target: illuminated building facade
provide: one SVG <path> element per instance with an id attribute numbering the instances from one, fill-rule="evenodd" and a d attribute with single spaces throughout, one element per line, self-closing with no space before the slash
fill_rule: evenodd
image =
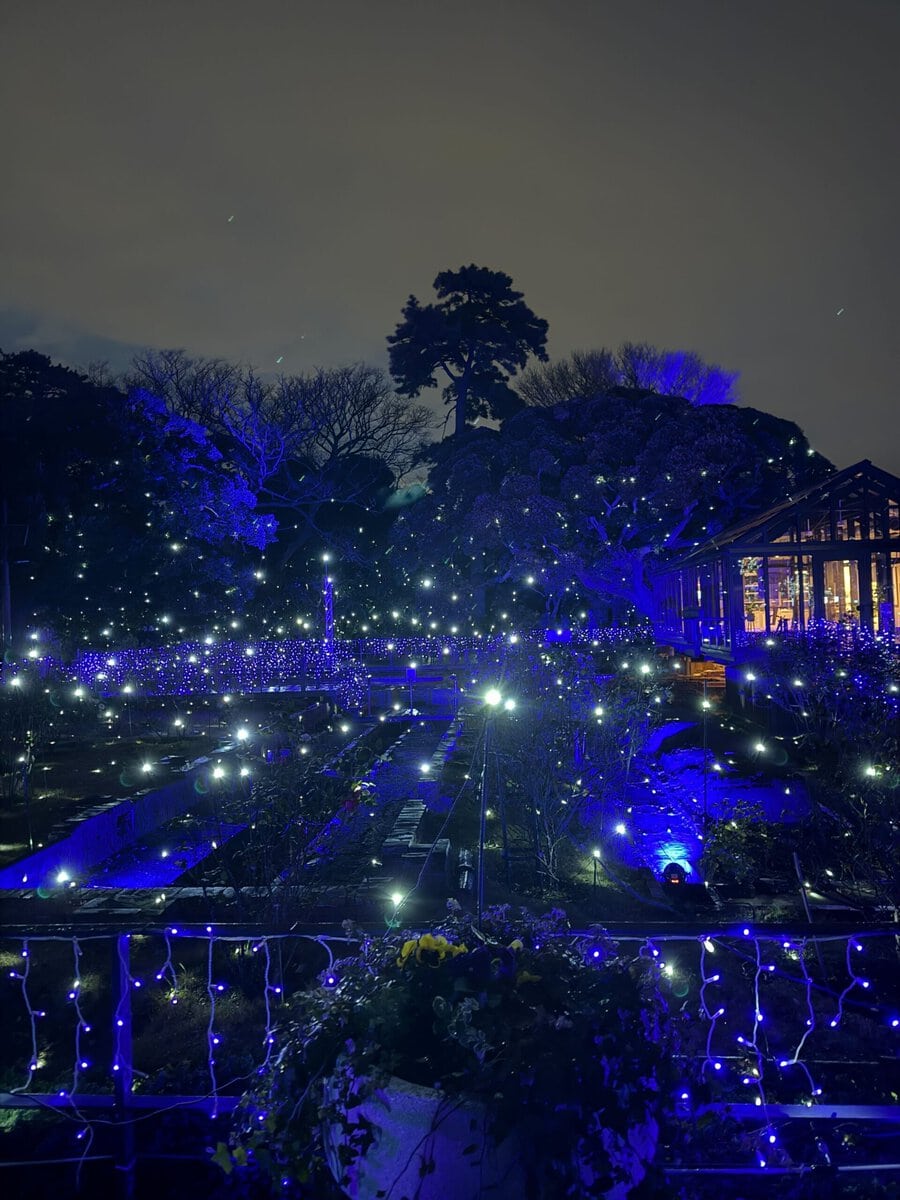
<path id="1" fill-rule="evenodd" d="M 658 639 L 701 653 L 733 655 L 759 635 L 804 631 L 814 622 L 823 621 L 861 627 L 891 639 L 900 625 L 900 479 L 863 460 L 773 508 L 725 531 L 683 557 L 658 568 L 653 579 Z"/>

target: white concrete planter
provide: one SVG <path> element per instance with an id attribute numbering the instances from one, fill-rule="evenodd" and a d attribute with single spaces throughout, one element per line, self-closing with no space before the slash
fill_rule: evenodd
<path id="1" fill-rule="evenodd" d="M 381 1094 L 368 1099 L 349 1112 L 350 1125 L 358 1113 L 378 1127 L 374 1143 L 346 1171 L 345 1194 L 355 1200 L 374 1200 L 379 1192 L 386 1193 L 385 1200 L 478 1200 L 479 1196 L 495 1200 L 512 1200 L 521 1196 L 523 1179 L 514 1138 L 509 1138 L 499 1147 L 484 1143 L 485 1110 L 479 1105 L 451 1100 L 434 1090 L 393 1078 Z M 325 1151 L 333 1176 L 340 1183 L 343 1171 L 337 1154 L 344 1132 L 334 1124 L 324 1130 Z M 465 1155 L 461 1151 L 474 1145 L 475 1151 Z"/>
<path id="2" fill-rule="evenodd" d="M 479 1104 L 451 1100 L 434 1090 L 393 1078 L 379 1096 L 373 1096 L 349 1112 L 350 1125 L 359 1113 L 378 1128 L 370 1148 L 347 1168 L 342 1168 L 337 1153 L 345 1135 L 337 1124 L 324 1128 L 325 1153 L 334 1178 L 340 1183 L 344 1173 L 343 1191 L 354 1200 L 395 1200 L 521 1200 L 525 1187 L 525 1170 L 520 1158 L 521 1140 L 513 1133 L 498 1146 L 485 1136 L 486 1110 Z M 599 1131 L 604 1145 L 627 1176 L 606 1193 L 608 1200 L 625 1200 L 631 1189 L 642 1180 L 655 1153 L 658 1129 L 654 1120 L 630 1130 L 627 1143 L 607 1130 Z M 586 1166 L 582 1175 L 587 1186 L 593 1177 Z"/>
<path id="3" fill-rule="evenodd" d="M 626 1174 L 624 1179 L 605 1192 L 606 1200 L 625 1200 L 631 1190 L 645 1178 L 647 1166 L 654 1160 L 658 1138 L 658 1126 L 654 1118 L 648 1118 L 644 1123 L 629 1128 L 627 1140 L 607 1129 L 600 1130 L 600 1137 L 612 1163 Z M 594 1174 L 584 1165 L 582 1171 L 582 1180 L 589 1186 Z"/>

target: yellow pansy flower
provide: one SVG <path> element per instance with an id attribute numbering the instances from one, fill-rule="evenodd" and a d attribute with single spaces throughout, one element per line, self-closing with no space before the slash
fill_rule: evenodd
<path id="1" fill-rule="evenodd" d="M 450 943 L 444 935 L 423 934 L 419 939 L 411 939 L 405 942 L 396 961 L 398 967 L 404 967 L 411 957 L 415 956 L 415 961 L 419 963 L 425 962 L 430 966 L 437 966 L 447 957 L 453 957 L 468 952 L 467 946 Z M 436 956 L 437 961 L 432 960 Z"/>
<path id="2" fill-rule="evenodd" d="M 526 970 L 523 970 L 517 973 L 516 980 L 517 984 L 520 984 L 532 982 L 539 982 L 542 977 L 534 974 Z"/>
<path id="3" fill-rule="evenodd" d="M 398 967 L 403 967 L 416 949 L 417 945 L 417 939 L 410 939 L 403 944 L 400 955 L 396 961 Z"/>

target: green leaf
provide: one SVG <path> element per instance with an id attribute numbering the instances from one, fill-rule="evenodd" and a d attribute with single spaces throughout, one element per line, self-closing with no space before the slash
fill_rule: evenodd
<path id="1" fill-rule="evenodd" d="M 211 1161 L 217 1164 L 227 1176 L 231 1174 L 234 1166 L 234 1163 L 226 1143 L 219 1141 L 217 1145 L 215 1153 L 211 1156 Z"/>

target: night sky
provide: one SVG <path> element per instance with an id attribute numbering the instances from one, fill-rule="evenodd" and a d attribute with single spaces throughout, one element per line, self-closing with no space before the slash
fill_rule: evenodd
<path id="1" fill-rule="evenodd" d="M 551 356 L 631 340 L 690 350 L 740 373 L 742 401 L 800 422 L 815 446 L 841 466 L 865 457 L 899 474 L 900 6 L 895 0 L 720 0 L 375 2 L 233 0 L 137 3 L 35 0 L 5 7 L 0 53 L 4 119 L 0 348 L 34 347 L 76 365 L 103 358 L 120 369 L 138 346 L 184 346 L 192 353 L 248 360 L 273 373 L 364 359 L 386 364 L 385 342 L 410 291 L 425 299 L 437 271 L 473 262 L 508 272 L 550 329 Z"/>

